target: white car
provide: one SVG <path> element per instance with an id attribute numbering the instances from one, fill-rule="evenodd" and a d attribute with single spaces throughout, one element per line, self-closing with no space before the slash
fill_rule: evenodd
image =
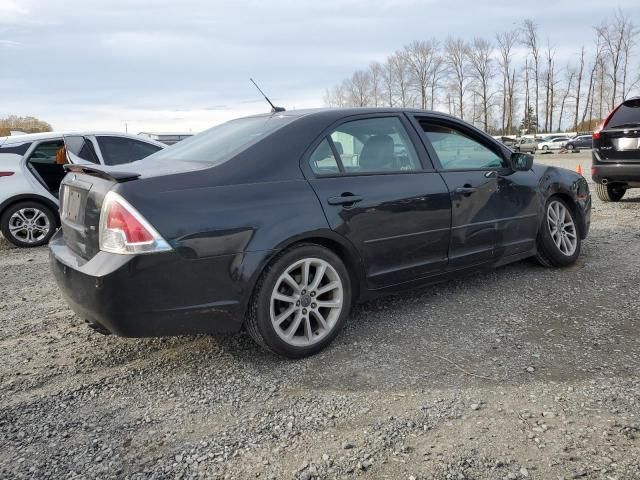
<path id="1" fill-rule="evenodd" d="M 569 137 L 557 137 L 547 141 L 541 142 L 537 145 L 537 149 L 545 151 L 554 150 L 560 150 L 569 139 Z"/>
<path id="2" fill-rule="evenodd" d="M 167 146 L 151 139 L 117 133 L 78 132 L 73 133 L 46 132 L 46 133 L 18 135 L 0 138 L 0 230 L 6 239 L 17 246 L 30 247 L 46 244 L 59 225 L 58 206 L 58 191 L 61 182 L 66 173 L 62 165 L 56 161 L 56 157 L 65 145 L 76 145 L 73 149 L 78 155 L 70 154 L 66 156 L 74 163 L 113 165 L 127 163 L 144 158 Z"/>

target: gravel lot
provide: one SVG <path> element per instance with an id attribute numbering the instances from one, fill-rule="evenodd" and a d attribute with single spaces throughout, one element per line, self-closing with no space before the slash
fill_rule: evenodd
<path id="1" fill-rule="evenodd" d="M 102 336 L 87 328 L 61 301 L 48 268 L 46 248 L 26 250 L 12 248 L 0 238 L 0 478 L 255 478 L 288 479 L 332 478 L 419 479 L 519 478 L 540 479 L 577 478 L 640 479 L 640 339 L 638 313 L 640 304 L 640 191 L 618 204 L 604 204 L 595 199 L 591 232 L 577 265 L 563 270 L 547 270 L 527 261 L 482 274 L 358 306 L 342 336 L 324 353 L 301 361 L 287 361 L 261 351 L 246 335 L 229 337 L 186 337 L 141 340 Z M 590 152 L 539 156 L 539 160 L 574 169 L 579 161 L 589 176 Z"/>

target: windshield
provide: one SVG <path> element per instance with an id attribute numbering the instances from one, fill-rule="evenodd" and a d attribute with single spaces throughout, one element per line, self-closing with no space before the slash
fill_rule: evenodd
<path id="1" fill-rule="evenodd" d="M 221 163 L 294 120 L 295 116 L 274 115 L 270 116 L 249 117 L 233 120 L 214 127 L 149 156 L 144 160 L 164 159 L 206 162 L 216 164 Z"/>

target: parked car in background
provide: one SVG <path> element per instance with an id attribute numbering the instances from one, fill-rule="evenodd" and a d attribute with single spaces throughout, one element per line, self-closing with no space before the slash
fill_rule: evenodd
<path id="1" fill-rule="evenodd" d="M 567 150 L 571 150 L 578 149 L 582 148 L 591 149 L 593 144 L 591 135 L 579 135 L 572 138 L 567 141 L 564 146 Z"/>
<path id="2" fill-rule="evenodd" d="M 518 140 L 514 146 L 515 151 L 528 153 L 535 154 L 538 145 L 542 140 L 541 138 L 523 137 Z"/>
<path id="3" fill-rule="evenodd" d="M 634 97 L 623 102 L 611 112 L 599 128 L 593 133 L 592 170 L 592 177 L 596 185 L 596 192 L 599 198 L 604 201 L 620 201 L 628 188 L 640 188 L 640 97 Z"/>
<path id="4" fill-rule="evenodd" d="M 58 193 L 61 182 L 66 173 L 63 164 L 69 160 L 73 163 L 103 165 L 119 165 L 143 158 L 165 147 L 165 145 L 155 141 L 117 133 L 78 132 L 74 133 L 46 132 L 45 133 L 0 137 L 0 229 L 7 240 L 20 247 L 30 247 L 46 244 L 51 236 L 59 225 L 58 208 Z M 65 142 L 75 146 L 78 154 L 67 157 L 64 148 Z"/>
<path id="5" fill-rule="evenodd" d="M 444 114 L 419 110 L 357 108 L 302 110 L 249 117 L 225 123 L 138 162 L 111 168 L 104 166 L 73 166 L 62 184 L 62 227 L 49 243 L 51 268 L 59 287 L 71 307 L 100 331 L 135 337 L 240 331 L 244 327 L 257 343 L 283 356 L 303 357 L 320 351 L 334 339 L 346 321 L 353 302 L 534 256 L 545 266 L 563 267 L 575 262 L 589 228 L 591 201 L 586 179 L 572 171 L 545 165 L 532 166 L 533 156 L 514 152 L 470 124 Z"/>
<path id="6" fill-rule="evenodd" d="M 538 143 L 537 149 L 544 151 L 553 150 L 558 150 L 562 148 L 566 142 L 570 140 L 569 137 L 556 137 L 549 140 L 543 141 Z"/>

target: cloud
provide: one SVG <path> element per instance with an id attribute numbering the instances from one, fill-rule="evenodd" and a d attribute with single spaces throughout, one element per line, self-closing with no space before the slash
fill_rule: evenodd
<path id="1" fill-rule="evenodd" d="M 17 0 L 0 0 L 0 25 L 5 24 L 10 24 L 18 22 L 22 19 L 21 18 L 29 14 L 29 10 L 24 4 L 24 2 L 20 2 Z"/>
<path id="2" fill-rule="evenodd" d="M 542 46 L 548 37 L 557 50 L 558 66 L 574 59 L 581 45 L 592 45 L 592 25 L 611 13 L 611 7 L 596 0 L 513 2 L 486 0 L 469 8 L 469 1 L 457 0 L 312 0 L 111 0 L 107 2 L 88 2 L 84 0 L 0 0 L 0 91 L 12 93 L 0 101 L 0 114 L 36 114 L 59 128 L 71 129 L 88 125 L 106 129 L 122 128 L 124 118 L 141 129 L 201 128 L 237 115 L 266 111 L 264 101 L 247 79 L 253 76 L 274 102 L 289 107 L 321 106 L 324 90 L 374 60 L 384 61 L 386 56 L 413 40 L 431 38 L 443 39 L 449 35 L 494 37 L 496 32 L 515 28 L 527 17 L 539 23 Z M 636 0 L 619 0 L 619 5 L 637 18 L 640 8 Z"/>

